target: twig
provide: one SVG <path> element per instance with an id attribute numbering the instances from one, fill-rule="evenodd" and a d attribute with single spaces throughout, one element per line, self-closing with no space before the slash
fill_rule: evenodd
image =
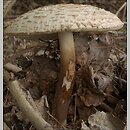
<path id="1" fill-rule="evenodd" d="M 4 14 L 4 19 L 8 13 L 16 2 L 16 0 L 8 0 L 8 2 L 7 0 L 5 4 L 4 2 L 4 6 L 3 10 Z"/>
<path id="2" fill-rule="evenodd" d="M 110 94 L 104 93 L 103 92 L 104 96 L 105 97 L 106 97 L 108 101 L 108 102 L 112 103 L 117 104 L 119 100 L 115 97 Z"/>
<path id="3" fill-rule="evenodd" d="M 49 116 L 53 119 L 61 126 L 63 126 L 61 127 L 65 130 L 67 129 L 55 118 L 51 115 L 49 111 L 46 111 Z"/>
<path id="4" fill-rule="evenodd" d="M 124 23 L 125 21 L 125 17 L 127 9 L 126 5 L 125 5 L 123 14 L 123 18 L 122 19 Z"/>
<path id="5" fill-rule="evenodd" d="M 77 103 L 77 94 L 75 94 L 74 97 L 75 102 L 74 109 L 74 124 L 76 121 L 77 115 L 76 117 L 77 105 L 76 107 Z"/>
<path id="6" fill-rule="evenodd" d="M 127 81 L 123 79 L 116 76 L 114 76 L 114 80 L 115 79 L 124 83 L 127 84 Z"/>
<path id="7" fill-rule="evenodd" d="M 34 109 L 35 111 L 39 112 L 38 107 L 37 108 L 36 104 L 33 99 L 29 91 L 26 91 L 26 99 L 29 103 Z"/>
<path id="8" fill-rule="evenodd" d="M 120 7 L 116 13 L 117 17 L 118 16 L 122 9 L 126 7 L 126 2 L 124 2 L 124 4 Z"/>
<path id="9" fill-rule="evenodd" d="M 44 95 L 39 99 L 41 100 L 35 100 L 35 102 L 37 109 L 35 110 L 38 110 L 41 114 L 42 117 L 47 121 L 48 121 L 48 115 L 46 111 L 48 110 L 49 112 L 49 108 L 48 101 L 45 100 L 47 100 L 47 96 L 45 95 Z M 47 104 L 46 105 L 46 103 L 47 103 Z"/>
<path id="10" fill-rule="evenodd" d="M 9 73 L 4 73 L 4 79 L 8 84 L 9 90 L 13 97 L 16 102 L 21 110 L 24 114 L 34 126 L 37 130 L 53 130 L 52 126 L 48 123 L 42 118 L 40 113 L 33 108 L 27 100 L 25 96 L 25 94 L 21 88 L 20 86 L 22 85 L 16 80 L 10 80 L 9 75 Z"/>

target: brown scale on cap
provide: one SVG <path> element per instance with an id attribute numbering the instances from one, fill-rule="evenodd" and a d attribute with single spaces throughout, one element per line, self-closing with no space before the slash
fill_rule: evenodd
<path id="1" fill-rule="evenodd" d="M 46 34 L 68 31 L 76 32 L 85 31 L 104 31 L 115 30 L 120 28 L 124 25 L 123 24 L 117 16 L 103 9 L 89 5 L 66 4 L 59 4 L 57 5 L 53 5 L 49 6 L 41 7 L 32 11 L 30 11 L 23 15 L 19 17 L 6 29 L 6 33 L 9 34 L 20 35 L 18 34 L 28 35 L 26 34 L 30 35 L 38 33 L 38 34 L 43 33 L 41 34 Z"/>

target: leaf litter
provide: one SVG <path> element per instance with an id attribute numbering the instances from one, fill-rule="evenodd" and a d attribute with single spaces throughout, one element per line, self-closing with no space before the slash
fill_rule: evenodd
<path id="1" fill-rule="evenodd" d="M 75 46 L 76 50 L 76 72 L 73 93 L 70 102 L 68 113 L 67 123 L 69 128 L 77 130 L 117 130 L 115 129 L 123 130 L 126 123 L 127 113 L 126 95 L 127 91 L 127 59 L 126 50 L 125 46 L 123 46 L 126 41 L 126 34 L 121 33 L 121 34 L 117 32 L 116 36 L 110 33 L 108 34 L 78 33 L 74 33 Z M 60 65 L 60 59 L 58 42 L 57 40 L 53 41 L 38 41 L 40 42 L 22 40 L 12 37 L 4 36 L 4 64 L 9 62 L 18 66 L 22 68 L 22 71 L 17 74 L 16 76 L 20 82 L 24 87 L 25 91 L 28 90 L 36 104 L 39 108 L 40 113 L 47 117 L 47 120 L 55 125 L 56 121 L 47 115 L 45 105 L 43 101 L 43 95 L 46 95 L 49 106 L 49 111 L 52 115 L 55 110 L 54 99 L 55 89 L 58 81 L 58 77 Z M 24 118 L 24 116 L 17 107 L 11 96 L 6 83 L 4 85 L 4 127 L 8 129 L 27 129 L 33 130 L 34 129 L 30 123 Z"/>

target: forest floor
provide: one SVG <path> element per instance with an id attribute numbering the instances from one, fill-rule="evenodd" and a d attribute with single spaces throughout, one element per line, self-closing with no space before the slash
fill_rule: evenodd
<path id="1" fill-rule="evenodd" d="M 76 52 L 76 72 L 74 82 L 74 89 L 70 101 L 69 108 L 67 116 L 67 126 L 64 128 L 75 130 L 126 130 L 127 120 L 127 23 L 126 10 L 124 9 L 119 12 L 119 18 L 125 23 L 123 28 L 117 31 L 111 31 L 107 33 L 100 34 L 88 33 L 74 33 L 74 37 Z M 49 40 L 36 42 L 36 41 L 23 40 L 13 37 L 8 36 L 4 34 L 3 42 L 4 46 L 3 50 L 4 54 L 3 60 L 5 69 L 7 69 L 12 77 L 19 81 L 22 86 L 22 89 L 30 93 L 30 96 L 35 103 L 44 118 L 48 122 L 54 127 L 57 122 L 54 115 L 53 115 L 55 103 L 54 101 L 55 91 L 58 82 L 60 69 L 60 53 L 58 42 L 58 40 Z M 99 7 L 103 8 L 116 14 L 120 7 L 124 4 L 125 0 L 113 0 L 109 2 L 105 0 L 57 0 L 50 1 L 40 0 L 30 0 L 24 1 L 16 0 L 13 5 L 9 11 L 4 17 L 4 29 L 17 17 L 22 14 L 30 10 L 34 9 L 38 7 L 52 4 L 63 3 L 76 3 L 90 4 Z M 3 112 L 4 126 L 4 130 L 35 130 L 34 127 L 20 110 L 12 96 L 9 89 L 8 85 L 5 80 L 3 83 L 3 91 L 4 95 L 3 104 L 4 114 Z M 13 65 L 20 68 L 21 70 L 15 73 L 8 70 L 8 64 L 9 66 Z M 82 62 L 88 60 L 89 62 L 83 67 Z M 4 0 L 4 5 L 9 1 Z M 86 57 L 82 58 L 85 53 Z M 97 87 L 93 88 L 93 84 Z M 8 6 L 4 7 L 8 9 Z"/>

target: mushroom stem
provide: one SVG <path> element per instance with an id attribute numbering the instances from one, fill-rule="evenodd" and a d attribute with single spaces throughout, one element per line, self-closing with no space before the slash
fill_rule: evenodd
<path id="1" fill-rule="evenodd" d="M 59 38 L 60 48 L 61 62 L 62 68 L 61 68 L 63 72 L 63 68 L 66 73 L 66 69 L 68 68 L 68 65 L 70 62 L 71 61 L 75 63 L 75 50 L 73 37 L 73 33 L 71 32 L 62 32 L 58 34 Z"/>
<path id="2" fill-rule="evenodd" d="M 62 125 L 65 125 L 66 123 L 68 109 L 70 96 L 71 96 L 73 88 L 72 82 L 74 78 L 75 72 L 75 50 L 73 37 L 73 33 L 71 32 L 62 32 L 58 34 L 59 38 L 60 48 L 61 62 L 61 66 L 59 82 L 56 91 L 56 98 L 55 96 L 56 101 L 56 105 L 57 117 L 59 121 Z"/>

